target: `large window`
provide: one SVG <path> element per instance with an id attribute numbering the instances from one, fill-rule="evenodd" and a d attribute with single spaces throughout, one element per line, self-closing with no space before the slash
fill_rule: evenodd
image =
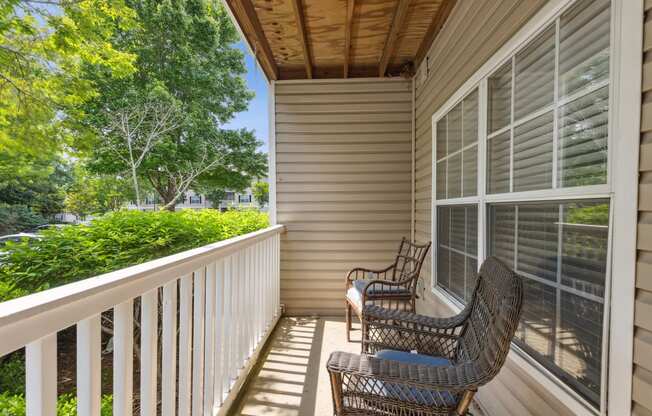
<path id="1" fill-rule="evenodd" d="M 435 116 L 433 127 L 435 146 L 433 153 L 433 230 L 436 243 L 433 271 L 437 288 L 461 303 L 468 302 L 482 256 L 497 256 L 515 270 L 525 281 L 525 298 L 523 315 L 515 340 L 520 349 L 536 360 L 588 402 L 599 407 L 603 393 L 605 302 L 609 253 L 609 223 L 612 192 L 608 178 L 609 145 L 610 45 L 611 4 L 609 0 L 577 0 L 484 78 L 460 100 Z"/>

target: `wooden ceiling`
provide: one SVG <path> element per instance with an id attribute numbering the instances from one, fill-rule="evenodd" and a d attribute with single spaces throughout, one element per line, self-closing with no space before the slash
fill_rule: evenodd
<path id="1" fill-rule="evenodd" d="M 431 43 L 443 25 L 457 0 L 225 0 L 248 41 L 269 80 L 324 78 L 375 77 L 409 75 L 426 54 Z"/>

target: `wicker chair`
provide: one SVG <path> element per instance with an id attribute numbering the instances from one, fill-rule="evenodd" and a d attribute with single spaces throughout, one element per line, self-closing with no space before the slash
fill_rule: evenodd
<path id="1" fill-rule="evenodd" d="M 383 415 L 444 416 L 465 414 L 477 389 L 488 382 L 498 373 L 505 361 L 520 318 L 523 295 L 523 284 L 520 278 L 497 258 L 488 258 L 482 265 L 472 299 L 458 316 L 440 319 L 397 310 L 390 310 L 376 306 L 366 306 L 364 313 L 367 339 L 363 344 L 363 355 L 338 352 L 332 353 L 327 365 L 331 380 L 335 415 Z"/>
<path id="2" fill-rule="evenodd" d="M 393 264 L 381 270 L 372 270 L 364 268 L 354 268 L 347 274 L 345 303 L 346 311 L 346 339 L 350 342 L 351 320 L 352 310 L 362 322 L 363 305 L 374 304 L 386 307 L 414 311 L 415 305 L 417 283 L 423 263 L 431 244 L 417 245 L 404 238 L 400 244 L 398 253 Z"/>

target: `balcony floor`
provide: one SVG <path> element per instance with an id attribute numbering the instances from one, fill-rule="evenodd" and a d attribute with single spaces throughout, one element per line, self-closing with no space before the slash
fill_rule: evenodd
<path id="1" fill-rule="evenodd" d="M 326 363 L 331 353 L 337 350 L 360 353 L 359 330 L 352 331 L 351 335 L 353 342 L 347 343 L 345 339 L 345 318 L 324 317 L 320 318 L 291 318 L 287 317 L 280 320 L 256 367 L 252 371 L 251 377 L 234 409 L 233 414 L 251 416 L 290 416 L 333 415 L 330 384 L 326 367 Z M 477 409 L 472 409 L 474 415 L 482 415 Z M 360 327 L 354 324 L 354 330 Z"/>

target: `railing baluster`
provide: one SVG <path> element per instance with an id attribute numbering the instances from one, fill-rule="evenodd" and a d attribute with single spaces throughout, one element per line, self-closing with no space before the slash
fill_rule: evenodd
<path id="1" fill-rule="evenodd" d="M 241 343 L 240 340 L 241 324 L 237 318 L 241 316 L 241 300 L 239 294 L 239 290 L 241 282 L 240 275 L 241 277 L 240 258 L 239 254 L 237 251 L 233 256 L 232 270 L 233 292 L 233 322 L 234 326 L 233 331 L 233 336 L 234 340 L 232 353 L 233 359 L 232 379 L 236 379 L 239 366 L 240 347 Z"/>
<path id="2" fill-rule="evenodd" d="M 158 289 L 154 289 L 146 293 L 141 296 L 141 354 L 140 389 L 140 412 L 141 416 L 155 416 L 157 411 L 157 374 L 158 352 Z"/>
<path id="3" fill-rule="evenodd" d="M 226 343 L 224 342 L 225 314 L 225 282 L 224 269 L 225 261 L 221 260 L 216 263 L 215 284 L 215 319 L 214 342 L 214 382 L 213 407 L 214 409 L 222 404 L 224 383 L 223 384 L 224 370 L 224 363 L 223 365 Z"/>
<path id="4" fill-rule="evenodd" d="M 76 328 L 76 346 L 77 356 L 76 361 L 77 407 L 78 415 L 99 416 L 101 408 L 101 339 L 100 315 L 95 315 L 77 323 Z"/>
<path id="5" fill-rule="evenodd" d="M 253 335 L 252 325 L 254 321 L 254 314 L 255 306 L 253 294 L 253 286 L 252 282 L 254 274 L 253 263 L 253 247 L 249 247 L 245 250 L 246 256 L 245 260 L 246 262 L 246 277 L 245 284 L 246 282 L 245 290 L 246 312 L 245 318 L 246 332 L 246 341 L 245 360 L 247 360 L 253 351 Z"/>
<path id="6" fill-rule="evenodd" d="M 240 310 L 239 317 L 246 317 L 247 309 L 245 289 L 246 290 L 246 251 L 239 251 L 239 258 L 240 269 L 239 278 L 239 290 L 238 295 Z M 239 318 L 240 328 L 239 339 L 240 343 L 239 344 L 238 371 L 243 368 L 246 356 L 247 347 L 246 342 L 246 318 L 243 320 Z"/>
<path id="7" fill-rule="evenodd" d="M 255 285 L 257 301 L 256 299 L 256 336 L 255 338 L 256 344 L 261 341 L 262 329 L 261 322 L 262 312 L 264 311 L 263 307 L 264 293 L 262 292 L 263 288 L 261 276 L 262 276 L 262 259 L 261 252 L 262 244 L 258 244 L 255 251 L 256 255 L 255 259 L 256 269 L 256 281 Z"/>
<path id="8" fill-rule="evenodd" d="M 214 334 L 215 328 L 215 263 L 211 263 L 206 268 L 205 299 L 205 326 L 204 366 L 204 395 L 203 414 L 206 416 L 212 416 L 214 381 L 214 346 L 215 338 Z"/>
<path id="9" fill-rule="evenodd" d="M 192 416 L 200 416 L 203 414 L 203 379 L 204 361 L 203 357 L 204 341 L 204 318 L 205 296 L 205 267 L 194 272 L 194 276 L 193 283 L 194 287 L 193 308 L 193 331 L 192 376 Z"/>
<path id="10" fill-rule="evenodd" d="M 114 307 L 113 362 L 113 412 L 114 416 L 131 416 L 133 412 L 133 405 L 132 401 L 133 395 L 133 300 L 128 300 Z"/>
<path id="11" fill-rule="evenodd" d="M 189 416 L 191 408 L 191 389 L 192 333 L 193 328 L 192 315 L 192 275 L 186 275 L 180 279 L 179 322 L 179 350 L 178 405 L 178 416 Z"/>
<path id="12" fill-rule="evenodd" d="M 26 345 L 26 416 L 56 416 L 57 411 L 56 407 L 57 397 L 57 334 L 55 333 L 30 343 Z"/>
<path id="13" fill-rule="evenodd" d="M 176 280 L 165 285 L 163 289 L 162 352 L 162 378 L 161 382 L 162 416 L 175 416 L 176 412 L 176 381 L 177 339 L 177 298 L 178 284 Z"/>
<path id="14" fill-rule="evenodd" d="M 224 300 L 225 298 L 224 313 L 224 363 L 223 386 L 223 393 L 226 394 L 230 389 L 230 382 L 232 371 L 232 352 L 233 330 L 233 318 L 232 309 L 233 305 L 232 290 L 232 257 L 225 258 L 224 267 L 224 280 L 225 290 Z"/>

